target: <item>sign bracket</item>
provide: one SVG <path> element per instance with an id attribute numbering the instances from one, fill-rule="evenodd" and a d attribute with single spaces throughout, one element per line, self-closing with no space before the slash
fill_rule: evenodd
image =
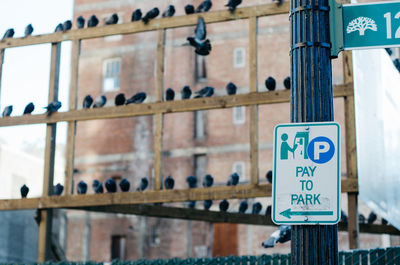
<path id="1" fill-rule="evenodd" d="M 337 58 L 339 53 L 340 52 L 344 50 L 343 29 L 343 5 L 336 2 L 336 0 L 329 0 L 330 11 L 329 12 L 330 33 L 331 51 L 331 58 Z"/>

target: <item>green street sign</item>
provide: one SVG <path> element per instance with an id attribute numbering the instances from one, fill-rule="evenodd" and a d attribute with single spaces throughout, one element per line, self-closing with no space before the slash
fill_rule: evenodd
<path id="1" fill-rule="evenodd" d="M 330 0 L 330 28 L 332 47 L 331 55 L 335 57 L 342 50 L 362 49 L 400 46 L 400 1 L 383 2 L 359 4 L 351 4 L 343 5 L 337 4 L 334 0 Z"/>

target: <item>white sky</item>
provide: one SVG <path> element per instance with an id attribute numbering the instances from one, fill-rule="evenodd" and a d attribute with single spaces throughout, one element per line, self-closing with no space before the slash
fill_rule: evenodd
<path id="1" fill-rule="evenodd" d="M 12 116 L 16 116 L 21 115 L 26 105 L 32 101 L 35 105 L 35 114 L 44 113 L 43 107 L 47 105 L 47 98 L 49 82 L 50 60 L 50 44 L 6 49 L 3 68 L 3 72 L 1 90 L 0 109 L 1 113 L 6 105 L 13 105 L 14 108 Z M 71 18 L 73 14 L 73 0 L 14 0 L 10 1 L 0 0 L 0 39 L 8 28 L 14 28 L 15 32 L 14 37 L 23 37 L 25 25 L 32 24 L 34 28 L 33 35 L 44 34 L 53 32 L 57 24 Z M 40 142 L 44 144 L 45 125 L 33 125 L 31 126 L 21 126 L 0 128 L 0 141 L 4 141 L 11 145 L 21 147 L 25 142 L 36 143 Z M 63 105 L 61 111 L 65 111 L 68 105 L 67 96 L 69 82 L 70 42 L 64 42 L 62 46 L 59 95 L 60 100 Z M 64 142 L 66 127 L 64 123 L 57 127 L 58 142 Z"/>

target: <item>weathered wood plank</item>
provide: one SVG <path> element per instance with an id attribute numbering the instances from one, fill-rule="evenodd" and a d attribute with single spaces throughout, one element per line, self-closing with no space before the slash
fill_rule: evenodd
<path id="1" fill-rule="evenodd" d="M 250 17 L 283 14 L 288 13 L 289 9 L 289 3 L 285 1 L 282 5 L 278 6 L 274 3 L 262 5 L 238 8 L 233 15 L 228 10 L 212 11 L 203 13 L 165 18 L 151 20 L 147 25 L 141 22 L 126 23 L 122 24 L 94 27 L 96 28 L 87 28 L 67 31 L 66 33 L 60 32 L 50 34 L 36 35 L 24 38 L 10 38 L 0 41 L 0 49 L 5 48 L 32 45 L 39 44 L 52 43 L 70 40 L 79 40 L 102 37 L 121 34 L 128 34 L 171 28 L 183 27 L 196 25 L 199 16 L 203 17 L 206 23 L 213 23 L 236 20 L 239 19 L 246 19 Z"/>
<path id="2" fill-rule="evenodd" d="M 72 110 L 67 112 L 61 112 L 55 113 L 49 117 L 43 114 L 37 115 L 16 116 L 0 118 L 0 127 L 44 123 L 53 123 L 63 121 L 81 121 L 99 119 L 105 119 L 129 117 L 148 115 L 153 115 L 159 113 L 171 113 L 213 109 L 234 107 L 241 106 L 248 106 L 258 104 L 284 103 L 289 102 L 290 91 L 286 90 L 279 90 L 277 91 L 252 93 L 229 96 L 225 96 L 206 98 L 160 102 L 132 105 L 91 109 Z M 352 84 L 338 85 L 334 87 L 334 97 L 343 97 L 349 95 L 353 95 Z"/>
<path id="3" fill-rule="evenodd" d="M 153 190 L 141 192 L 113 193 L 98 194 L 76 195 L 56 196 L 36 198 L 0 200 L 0 210 L 36 209 L 76 207 L 93 206 L 99 206 L 120 204 L 122 205 L 167 202 L 200 201 L 209 199 L 213 200 L 226 199 L 238 199 L 262 197 L 268 197 L 272 195 L 271 184 L 265 184 L 253 185 L 239 185 L 234 187 L 230 186 L 223 186 L 207 188 L 164 190 L 155 191 Z M 343 179 L 341 185 L 341 189 L 343 193 L 358 191 L 358 185 L 357 180 L 351 179 Z"/>

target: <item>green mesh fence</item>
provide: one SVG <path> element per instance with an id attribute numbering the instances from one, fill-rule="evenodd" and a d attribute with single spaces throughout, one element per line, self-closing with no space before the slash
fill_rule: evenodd
<path id="1" fill-rule="evenodd" d="M 85 262 L 52 262 L 40 263 L 43 265 L 104 265 L 108 264 L 115 265 L 251 265 L 291 265 L 290 254 L 274 254 L 272 255 L 250 256 L 233 256 L 209 258 L 193 258 L 183 259 L 177 258 L 165 260 L 147 260 L 125 261 L 121 261 L 115 260 L 109 263 Z M 339 265 L 400 265 L 400 247 L 391 247 L 386 249 L 380 248 L 365 250 L 357 250 L 339 251 Z M 10 263 L 4 265 L 21 265 L 23 264 L 11 263 Z"/>

